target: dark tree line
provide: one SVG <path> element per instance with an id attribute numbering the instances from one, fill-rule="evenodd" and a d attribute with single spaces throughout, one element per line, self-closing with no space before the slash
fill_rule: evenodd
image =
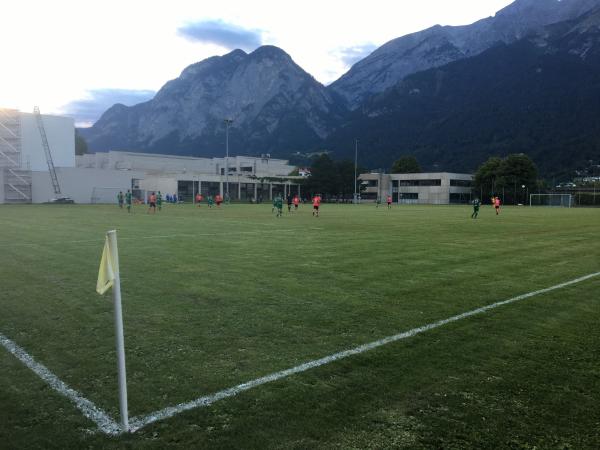
<path id="1" fill-rule="evenodd" d="M 352 199 L 355 187 L 355 172 L 354 162 L 347 160 L 333 161 L 326 153 L 313 160 L 311 167 L 311 176 L 305 179 L 303 189 L 305 196 L 320 194 L 326 200 L 338 200 L 343 201 Z M 358 168 L 357 173 L 357 177 L 364 169 Z M 356 187 L 361 188 L 358 182 Z"/>
<path id="2" fill-rule="evenodd" d="M 503 159 L 498 157 L 491 157 L 484 163 L 480 166 L 475 175 L 474 182 L 475 194 L 481 195 L 483 202 L 492 196 L 500 196 L 503 202 L 507 204 L 527 203 L 527 194 L 537 190 L 538 180 L 537 181 L 538 174 L 536 166 L 530 158 L 524 154 L 512 154 Z"/>

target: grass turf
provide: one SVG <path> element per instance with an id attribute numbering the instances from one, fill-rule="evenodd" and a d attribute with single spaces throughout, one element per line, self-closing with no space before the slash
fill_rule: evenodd
<path id="1" fill-rule="evenodd" d="M 139 206 L 131 216 L 113 206 L 4 206 L 0 208 L 1 332 L 18 343 L 68 384 L 117 418 L 118 412 L 111 296 L 100 298 L 94 290 L 105 230 L 118 228 L 125 324 L 130 415 L 142 415 L 360 344 L 600 270 L 599 209 L 505 208 L 497 218 L 490 207 L 483 207 L 478 220 L 471 220 L 469 207 L 395 207 L 322 205 L 322 217 L 313 218 L 309 206 L 276 220 L 269 205 L 231 205 L 219 210 L 170 204 L 159 213 L 150 216 Z M 110 438 L 94 433 L 94 425 L 4 350 L 0 351 L 3 370 L 0 379 L 0 440 L 12 447 L 123 447 L 363 448 L 370 447 L 442 448 L 487 447 L 596 448 L 600 442 L 600 414 L 595 406 L 600 398 L 598 278 L 471 318 L 380 349 L 243 393 L 239 396 L 150 426 L 133 435 Z"/>

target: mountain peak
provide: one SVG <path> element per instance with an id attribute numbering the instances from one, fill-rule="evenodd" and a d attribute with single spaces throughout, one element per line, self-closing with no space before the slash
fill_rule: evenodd
<path id="1" fill-rule="evenodd" d="M 280 58 L 291 59 L 290 55 L 280 48 L 276 46 L 270 45 L 264 45 L 259 47 L 248 55 L 254 58 Z"/>

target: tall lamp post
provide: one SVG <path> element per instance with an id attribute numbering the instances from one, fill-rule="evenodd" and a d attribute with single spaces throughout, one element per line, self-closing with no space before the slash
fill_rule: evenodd
<path id="1" fill-rule="evenodd" d="M 226 187 L 226 200 L 228 203 L 230 199 L 229 192 L 228 174 L 229 170 L 228 166 L 229 150 L 228 136 L 229 132 L 229 126 L 233 123 L 233 119 L 229 118 L 224 119 L 224 120 L 226 127 L 226 152 L 225 165 Z"/>
<path id="2" fill-rule="evenodd" d="M 358 139 L 355 139 L 355 154 L 354 175 L 354 204 L 358 204 L 357 180 L 357 159 L 358 143 Z"/>

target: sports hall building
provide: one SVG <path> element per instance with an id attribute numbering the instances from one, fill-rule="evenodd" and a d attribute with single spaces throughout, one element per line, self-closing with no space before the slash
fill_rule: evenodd
<path id="1" fill-rule="evenodd" d="M 469 174 L 439 172 L 434 173 L 387 174 L 381 173 L 368 173 L 360 175 L 359 180 L 362 184 L 361 199 L 374 201 L 378 198 L 383 201 L 390 194 L 394 203 L 407 204 L 462 204 L 471 202 L 473 175 Z"/>
<path id="2" fill-rule="evenodd" d="M 191 201 L 198 191 L 206 196 L 220 194 L 233 200 L 245 202 L 268 201 L 278 194 L 301 194 L 298 182 L 301 178 L 288 175 L 296 168 L 284 160 L 271 158 L 267 155 L 259 157 L 200 158 L 115 151 L 75 156 L 75 126 L 72 118 L 41 114 L 37 111 L 33 113 L 24 113 L 16 110 L 0 108 L 0 203 L 44 203 L 54 199 L 67 197 L 78 203 L 115 203 L 117 192 L 130 189 L 139 200 L 144 200 L 150 191 L 160 191 L 164 194 L 176 195 L 182 201 Z"/>

